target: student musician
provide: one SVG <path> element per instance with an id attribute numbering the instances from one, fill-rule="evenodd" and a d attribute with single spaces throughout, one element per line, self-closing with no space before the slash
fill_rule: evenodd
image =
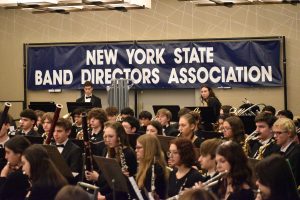
<path id="1" fill-rule="evenodd" d="M 125 118 L 124 118 L 122 122 L 122 126 L 123 126 L 127 135 L 128 141 L 131 147 L 134 149 L 136 145 L 136 141 L 137 139 L 140 135 L 140 133 L 138 133 L 140 126 L 139 122 L 135 117 L 129 116 Z"/>
<path id="2" fill-rule="evenodd" d="M 137 169 L 137 162 L 135 153 L 133 149 L 129 145 L 125 131 L 122 125 L 118 122 L 106 122 L 104 126 L 105 126 L 104 131 L 104 139 L 107 146 L 107 151 L 104 156 L 110 158 L 115 158 L 121 166 L 122 171 L 125 176 L 135 176 Z M 95 171 L 89 172 L 87 170 L 85 174 L 88 181 L 97 181 L 97 186 L 99 186 L 101 195 L 98 196 L 98 199 L 113 199 L 113 195 L 112 190 L 108 185 L 104 177 L 104 175 Z M 117 192 L 117 199 L 122 199 L 127 200 L 128 198 L 127 194 Z"/>
<path id="3" fill-rule="evenodd" d="M 139 188 L 141 190 L 144 192 L 145 196 L 149 195 L 153 195 L 155 199 L 165 199 L 167 194 L 167 189 L 168 171 L 166 167 L 166 164 L 164 156 L 159 140 L 155 136 L 148 134 L 144 134 L 137 139 L 136 150 L 135 149 L 138 162 L 138 169 L 136 177 L 136 181 Z"/>
<path id="4" fill-rule="evenodd" d="M 210 179 L 218 174 L 216 167 L 216 159 L 215 161 L 216 154 L 216 150 L 218 147 L 222 142 L 222 141 L 223 140 L 214 138 L 215 139 L 208 139 L 203 142 L 200 147 L 200 156 L 198 159 L 199 164 L 200 163 L 202 171 L 203 170 L 206 181 Z"/>
<path id="5" fill-rule="evenodd" d="M 108 121 L 115 122 L 117 121 L 118 115 L 119 112 L 117 108 L 113 106 L 109 106 L 111 107 L 107 107 L 105 110 L 108 120 Z"/>
<path id="6" fill-rule="evenodd" d="M 93 107 L 97 107 L 101 108 L 102 107 L 101 100 L 100 98 L 94 95 L 93 94 L 93 86 L 91 82 L 90 81 L 86 81 L 83 86 L 84 86 L 83 91 L 84 89 L 84 95 L 75 101 L 78 103 L 92 103 Z"/>
<path id="7" fill-rule="evenodd" d="M 105 145 L 103 141 L 103 136 L 104 124 L 107 120 L 107 118 L 106 114 L 104 110 L 100 108 L 93 108 L 88 112 L 88 116 L 89 124 L 91 129 L 90 136 L 90 140 L 92 144 L 91 149 L 93 154 L 96 155 L 100 156 L 103 155 L 103 150 L 104 152 Z"/>
<path id="8" fill-rule="evenodd" d="M 120 112 L 120 119 L 119 120 L 123 121 L 125 118 L 130 117 L 134 117 L 134 110 L 129 107 L 127 107 L 123 108 Z"/>
<path id="9" fill-rule="evenodd" d="M 169 181 L 168 194 L 169 198 L 172 197 L 176 199 L 175 195 L 180 195 L 183 191 L 183 190 L 187 188 L 191 188 L 195 183 L 200 181 L 203 182 L 205 178 L 195 169 L 191 166 L 194 166 L 196 162 L 196 156 L 193 144 L 189 139 L 183 138 L 177 138 L 171 141 L 169 149 L 169 161 L 172 166 L 175 166 L 174 170 L 170 172 Z"/>
<path id="10" fill-rule="evenodd" d="M 281 148 L 277 145 L 273 136 L 272 127 L 275 121 L 276 121 L 276 117 L 271 114 L 263 112 L 262 112 L 255 117 L 256 129 L 256 131 L 258 135 L 258 139 L 249 141 L 250 150 L 248 154 L 249 157 L 261 160 L 262 159 L 272 154 L 273 153 L 278 153 L 280 149 Z"/>
<path id="11" fill-rule="evenodd" d="M 52 112 L 47 112 L 42 116 L 41 121 L 43 127 L 44 133 L 43 132 L 42 136 L 44 139 L 45 141 L 50 131 L 52 122 L 53 122 L 54 113 Z"/>
<path id="12" fill-rule="evenodd" d="M 25 197 L 30 186 L 29 184 L 28 177 L 22 173 L 22 168 L 21 157 L 26 148 L 30 147 L 30 142 L 26 138 L 22 136 L 16 136 L 8 140 L 5 144 L 5 157 L 8 161 L 4 168 L 3 168 L 1 172 L 0 183 L 0 199 L 5 200 L 21 200 L 25 199 Z"/>
<path id="13" fill-rule="evenodd" d="M 86 111 L 85 110 L 84 108 L 76 108 L 73 112 L 72 114 L 73 122 L 70 136 L 68 137 L 71 139 L 75 139 L 77 135 L 81 130 L 82 132 L 82 119 L 81 114 Z"/>
<path id="14" fill-rule="evenodd" d="M 11 116 L 8 114 L 7 113 L 7 117 L 4 122 L 0 131 L 0 148 L 4 148 L 5 143 L 9 140 L 9 138 L 8 134 L 10 130 L 10 126 L 13 124 L 13 120 Z M 0 116 L 2 116 L 2 112 L 0 112 Z"/>
<path id="15" fill-rule="evenodd" d="M 199 148 L 202 142 L 195 134 L 195 130 L 197 125 L 197 122 L 194 116 L 190 113 L 184 115 L 182 115 L 179 120 L 179 129 L 178 129 L 180 133 L 179 133 L 178 137 L 184 138 L 188 139 L 193 143 L 194 147 Z"/>
<path id="16" fill-rule="evenodd" d="M 256 186 L 257 184 L 259 192 L 255 200 L 278 200 L 287 199 L 300 200 L 299 195 L 297 191 L 296 184 L 291 170 L 289 164 L 286 159 L 279 155 L 274 154 L 257 163 L 255 169 L 257 176 Z"/>
<path id="17" fill-rule="evenodd" d="M 179 132 L 178 131 L 175 127 L 170 124 L 172 118 L 172 114 L 168 109 L 162 108 L 158 110 L 156 115 L 157 119 L 161 124 L 163 128 L 163 135 L 176 137 L 177 136 Z"/>
<path id="18" fill-rule="evenodd" d="M 22 130 L 17 131 L 16 134 L 17 135 L 33 136 L 37 137 L 41 136 L 34 130 L 35 123 L 36 125 L 37 117 L 34 111 L 30 109 L 24 109 L 20 114 L 20 129 Z"/>
<path id="19" fill-rule="evenodd" d="M 37 117 L 37 120 L 34 128 L 36 132 L 37 131 L 39 134 L 40 135 L 42 135 L 44 132 L 41 121 L 42 117 L 43 116 L 45 112 L 41 110 L 36 110 L 34 111 Z"/>
<path id="20" fill-rule="evenodd" d="M 208 107 L 212 107 L 216 117 L 216 121 L 218 119 L 220 114 L 221 104 L 219 100 L 216 96 L 214 92 L 211 87 L 210 87 L 206 85 L 202 85 L 200 88 L 200 106 Z"/>
<path id="21" fill-rule="evenodd" d="M 49 157 L 47 152 L 42 145 L 38 144 L 34 144 L 26 149 L 23 154 L 21 160 L 22 158 L 22 167 L 23 173 L 29 177 L 31 185 L 30 191 L 28 192 L 27 197 L 28 200 L 53 200 L 58 192 L 63 186 L 67 185 L 67 181 L 55 166 Z"/>
<path id="22" fill-rule="evenodd" d="M 55 129 L 53 135 L 56 147 L 72 171 L 72 172 L 81 173 L 82 171 L 82 164 L 83 166 L 82 159 L 82 153 L 80 147 L 79 147 L 70 140 L 68 138 L 71 131 L 71 127 L 72 125 L 70 121 L 66 119 L 62 118 L 59 118 L 55 126 Z"/>
<path id="23" fill-rule="evenodd" d="M 296 181 L 296 185 L 300 185 L 300 145 L 295 142 L 296 134 L 296 130 L 294 122 L 291 119 L 287 118 L 279 118 L 274 124 L 272 129 L 273 131 L 276 142 L 276 144 L 280 146 L 280 152 L 289 162 Z"/>
<path id="24" fill-rule="evenodd" d="M 250 168 L 247 163 L 247 158 L 242 148 L 238 143 L 231 141 L 226 141 L 219 146 L 216 151 L 217 172 L 221 173 L 227 171 L 228 173 L 216 186 L 211 189 L 215 192 L 220 199 L 231 200 L 254 200 L 254 194 L 252 188 L 252 184 L 251 180 L 252 176 L 252 172 Z"/>
<path id="25" fill-rule="evenodd" d="M 142 111 L 141 113 L 140 111 L 139 117 L 140 129 L 137 131 L 141 134 L 145 134 L 146 132 L 147 127 L 150 123 L 152 119 L 152 114 L 150 112 L 146 111 Z"/>
<path id="26" fill-rule="evenodd" d="M 224 122 L 223 123 L 223 131 L 224 139 L 233 141 L 241 145 L 241 146 L 244 145 L 245 138 L 245 134 L 244 125 L 242 121 L 239 117 L 235 116 L 231 116 L 231 117 L 226 118 Z"/>
<path id="27" fill-rule="evenodd" d="M 157 121 L 151 121 L 147 127 L 146 132 L 146 134 L 151 134 L 156 136 L 158 135 L 162 135 L 162 128 L 161 124 Z"/>

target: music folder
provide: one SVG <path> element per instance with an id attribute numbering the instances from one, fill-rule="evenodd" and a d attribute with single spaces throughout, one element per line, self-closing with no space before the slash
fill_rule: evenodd
<path id="1" fill-rule="evenodd" d="M 57 147 L 56 146 L 48 145 L 43 145 L 43 146 L 47 151 L 50 158 L 54 164 L 64 177 L 65 177 L 69 180 L 73 179 L 74 177 L 71 170 L 67 164 L 62 156 L 57 149 Z"/>
<path id="2" fill-rule="evenodd" d="M 87 110 L 89 110 L 93 108 L 94 107 L 91 102 L 80 102 L 82 103 L 74 102 L 66 102 L 68 111 L 68 113 L 73 113 L 75 109 L 79 108 L 83 108 Z"/>
<path id="3" fill-rule="evenodd" d="M 116 160 L 114 159 L 97 156 L 93 156 L 94 159 L 99 168 L 103 174 L 105 179 L 111 188 L 116 191 L 129 193 L 129 190 L 127 185 L 127 181 L 124 174 L 123 174 L 120 166 Z"/>
<path id="4" fill-rule="evenodd" d="M 157 135 L 157 137 L 160 142 L 162 148 L 164 152 L 168 152 L 169 150 L 170 142 L 174 139 L 176 139 L 176 137 L 168 136 Z"/>
<path id="5" fill-rule="evenodd" d="M 156 115 L 158 110 L 164 108 L 168 110 L 172 113 L 172 117 L 171 121 L 174 122 L 178 122 L 179 120 L 178 115 L 178 111 L 179 113 L 180 107 L 177 105 L 153 105 L 152 107 L 155 115 Z"/>
<path id="6" fill-rule="evenodd" d="M 53 102 L 30 102 L 30 104 L 28 106 L 29 109 L 36 110 L 40 110 L 46 112 L 55 112 L 56 108 L 56 104 Z"/>

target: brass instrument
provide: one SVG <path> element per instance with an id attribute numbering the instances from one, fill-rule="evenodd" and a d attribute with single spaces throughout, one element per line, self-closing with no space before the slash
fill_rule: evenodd
<path id="1" fill-rule="evenodd" d="M 247 136 L 244 142 L 242 147 L 247 157 L 249 155 L 250 151 L 250 147 L 249 142 L 253 140 L 257 140 L 258 138 L 259 132 L 255 131 L 254 132 Z"/>
<path id="2" fill-rule="evenodd" d="M 44 142 L 44 143 L 49 145 L 51 143 L 51 139 L 52 139 L 56 124 L 58 120 L 60 112 L 63 107 L 61 104 L 56 104 L 56 109 L 54 113 L 53 119 L 49 133 L 48 132 L 47 137 L 45 141 Z"/>
<path id="3" fill-rule="evenodd" d="M 261 106 L 265 107 L 266 105 L 262 103 L 256 104 L 254 104 L 250 103 L 246 98 L 246 102 L 238 108 L 232 107 L 229 111 L 229 112 L 231 115 L 242 116 L 256 116 L 257 113 L 253 112 L 252 108 L 258 107 L 258 111 L 259 110 L 259 106 Z"/>
<path id="4" fill-rule="evenodd" d="M 271 144 L 275 142 L 275 141 L 272 137 L 271 140 L 267 143 L 259 147 L 258 152 L 258 153 L 255 157 L 255 159 L 260 160 L 261 160 L 265 157 L 263 155 L 267 147 L 271 145 Z"/>

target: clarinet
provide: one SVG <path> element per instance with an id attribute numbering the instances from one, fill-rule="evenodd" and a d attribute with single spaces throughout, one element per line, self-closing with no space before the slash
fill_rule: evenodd
<path id="1" fill-rule="evenodd" d="M 127 172 L 128 171 L 128 167 L 125 159 L 125 155 L 124 154 L 122 145 L 121 144 L 118 148 L 119 150 L 119 154 L 120 158 L 121 168 L 123 172 Z"/>
<path id="2" fill-rule="evenodd" d="M 50 130 L 44 143 L 48 145 L 51 143 L 51 139 L 52 139 L 56 124 L 58 120 L 60 112 L 63 107 L 61 104 L 56 104 L 56 108 L 53 119 Z"/>
<path id="3" fill-rule="evenodd" d="M 83 139 L 84 143 L 85 161 L 85 166 L 87 171 L 93 171 L 94 167 L 93 168 L 93 163 L 91 147 L 89 133 L 88 134 L 87 117 L 87 113 L 83 112 L 85 113 L 82 113 L 82 125 Z"/>
<path id="4" fill-rule="evenodd" d="M 11 103 L 7 102 L 5 102 L 4 105 L 5 106 L 1 116 L 0 123 L 0 127 L 2 127 L 6 120 L 8 115 L 9 108 L 11 107 Z"/>

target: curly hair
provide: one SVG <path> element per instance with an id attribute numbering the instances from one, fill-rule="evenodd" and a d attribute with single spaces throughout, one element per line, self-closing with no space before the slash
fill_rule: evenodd
<path id="1" fill-rule="evenodd" d="M 192 144 L 191 140 L 184 138 L 176 138 L 170 142 L 170 144 L 174 144 L 177 148 L 180 158 L 180 164 L 182 164 L 189 168 L 196 164 L 196 154 L 195 152 L 193 142 Z"/>

